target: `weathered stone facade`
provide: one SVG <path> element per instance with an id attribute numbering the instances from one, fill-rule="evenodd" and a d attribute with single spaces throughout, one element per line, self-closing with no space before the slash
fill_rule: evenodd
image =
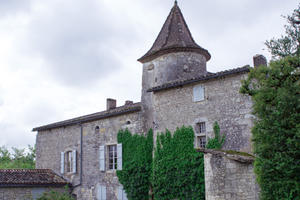
<path id="1" fill-rule="evenodd" d="M 249 66 L 216 73 L 207 72 L 206 62 L 211 58 L 209 52 L 195 43 L 176 2 L 152 48 L 138 61 L 143 62 L 142 92 L 141 103 L 128 102 L 123 106 L 115 108 L 116 102 L 108 98 L 107 110 L 102 112 L 84 116 L 35 128 L 34 131 L 38 131 L 36 142 L 37 161 L 36 159 L 36 168 L 49 168 L 65 177 L 73 186 L 73 193 L 80 199 L 118 199 L 118 193 L 121 186 L 116 175 L 116 170 L 101 167 L 104 158 L 107 165 L 108 161 L 103 155 L 109 156 L 107 147 L 117 143 L 117 134 L 119 130 L 127 128 L 134 133 L 145 133 L 152 127 L 154 131 L 154 141 L 159 132 L 163 132 L 166 128 L 172 131 L 184 125 L 195 127 L 195 132 L 201 122 L 205 124 L 201 134 L 206 139 L 213 137 L 213 122 L 218 121 L 222 133 L 226 135 L 224 149 L 240 151 L 251 153 L 251 136 L 252 118 L 251 111 L 252 103 L 250 97 L 239 93 L 241 81 L 246 78 L 249 71 Z M 206 154 L 205 159 L 205 167 L 207 191 L 206 199 L 244 199 L 245 194 L 247 199 L 257 199 L 257 191 L 255 187 L 255 181 L 252 164 L 240 164 L 226 158 Z M 73 161 L 73 165 L 67 164 L 71 170 L 65 170 L 66 161 Z M 72 152 L 75 158 L 71 156 L 65 152 Z"/>
<path id="2" fill-rule="evenodd" d="M 0 200 L 34 200 L 41 196 L 44 192 L 56 191 L 59 192 L 64 192 L 64 188 L 46 187 L 15 187 L 13 188 L 0 188 Z"/>

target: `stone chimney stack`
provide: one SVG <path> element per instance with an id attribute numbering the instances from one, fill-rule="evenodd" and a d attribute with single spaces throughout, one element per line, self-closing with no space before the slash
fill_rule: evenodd
<path id="1" fill-rule="evenodd" d="M 267 60 L 265 56 L 258 54 L 254 56 L 253 57 L 253 61 L 254 67 L 259 67 L 260 65 L 267 66 Z"/>
<path id="2" fill-rule="evenodd" d="M 133 103 L 133 101 L 127 100 L 125 101 L 125 105 L 132 105 Z"/>
<path id="3" fill-rule="evenodd" d="M 107 98 L 107 107 L 106 105 L 107 109 L 108 110 L 116 108 L 116 103 L 117 103 L 115 99 Z"/>

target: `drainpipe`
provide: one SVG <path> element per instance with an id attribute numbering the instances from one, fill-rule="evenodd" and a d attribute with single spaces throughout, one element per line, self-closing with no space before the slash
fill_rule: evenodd
<path id="1" fill-rule="evenodd" d="M 82 182 L 82 173 L 83 169 L 82 165 L 83 149 L 83 128 L 81 123 L 79 124 L 80 128 L 80 180 L 79 184 L 76 185 L 72 187 L 72 192 L 76 187 L 81 186 Z"/>

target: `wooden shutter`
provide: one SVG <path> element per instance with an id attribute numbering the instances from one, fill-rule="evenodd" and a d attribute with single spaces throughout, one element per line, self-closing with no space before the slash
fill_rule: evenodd
<path id="1" fill-rule="evenodd" d="M 101 200 L 106 200 L 106 186 L 102 186 L 101 189 L 102 187 L 101 194 Z"/>
<path id="2" fill-rule="evenodd" d="M 106 186 L 101 185 L 97 185 L 97 200 L 106 200 Z"/>
<path id="3" fill-rule="evenodd" d="M 105 146 L 100 146 L 99 149 L 99 168 L 101 171 L 105 171 Z"/>
<path id="4" fill-rule="evenodd" d="M 76 173 L 76 169 L 77 165 L 76 167 L 77 159 L 76 154 L 76 150 L 73 150 L 72 153 L 72 163 L 73 161 L 72 166 L 72 173 Z"/>
<path id="5" fill-rule="evenodd" d="M 118 200 L 127 200 L 127 196 L 125 190 L 124 191 L 123 186 L 119 186 L 118 189 Z"/>
<path id="6" fill-rule="evenodd" d="M 117 168 L 118 170 L 122 170 L 122 144 L 117 144 Z"/>
<path id="7" fill-rule="evenodd" d="M 123 187 L 121 186 L 119 187 L 118 188 L 118 200 L 123 200 Z"/>
<path id="8" fill-rule="evenodd" d="M 196 85 L 195 87 L 194 85 L 193 92 L 193 101 L 195 102 L 204 100 L 204 87 L 200 85 Z"/>
<path id="9" fill-rule="evenodd" d="M 61 152 L 61 161 L 60 166 L 61 164 L 60 168 L 61 170 L 60 171 L 62 175 L 64 172 L 64 152 Z"/>

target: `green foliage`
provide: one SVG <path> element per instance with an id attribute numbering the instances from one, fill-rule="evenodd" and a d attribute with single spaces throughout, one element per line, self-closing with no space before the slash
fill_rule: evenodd
<path id="1" fill-rule="evenodd" d="M 223 144 L 224 144 L 225 140 L 225 135 L 223 134 L 222 138 L 220 135 L 220 128 L 217 122 L 214 122 L 213 130 L 214 130 L 215 137 L 214 138 L 210 138 L 209 137 L 208 142 L 206 146 L 207 149 L 221 149 Z"/>
<path id="2" fill-rule="evenodd" d="M 175 199 L 205 199 L 204 176 L 204 162 L 203 154 L 198 152 L 194 148 L 194 132 L 192 127 L 183 127 L 176 130 L 172 137 L 171 133 L 168 131 L 157 136 L 157 143 L 154 155 L 153 168 L 153 175 L 152 179 L 154 199 L 164 200 Z"/>
<path id="3" fill-rule="evenodd" d="M 49 192 L 42 193 L 44 194 L 36 200 L 75 200 L 70 194 L 69 189 L 66 185 L 64 192 L 60 192 L 53 190 L 52 190 Z"/>
<path id="4" fill-rule="evenodd" d="M 261 188 L 261 199 L 268 200 L 299 199 L 300 195 L 300 102 L 300 57 L 294 56 L 271 62 L 269 67 L 263 66 L 257 68 L 251 69 L 248 79 L 244 81 L 240 91 L 243 93 L 251 95 L 254 103 L 253 107 L 256 118 L 252 131 L 254 146 L 254 152 L 256 156 L 255 165 L 255 171 L 258 182 Z"/>
<path id="5" fill-rule="evenodd" d="M 118 143 L 122 143 L 123 151 L 123 170 L 117 171 L 117 175 L 127 194 L 127 199 L 132 200 L 149 199 L 149 192 L 151 185 L 152 162 L 153 142 L 153 133 L 151 129 L 148 131 L 147 136 L 139 135 L 135 134 L 133 135 L 127 130 L 120 130 L 118 134 Z"/>
<path id="6" fill-rule="evenodd" d="M 35 167 L 35 148 L 29 145 L 27 150 L 25 149 L 20 149 L 12 147 L 12 153 L 5 147 L 0 147 L 0 169 L 34 169 Z"/>
<path id="7" fill-rule="evenodd" d="M 285 29 L 286 35 L 278 39 L 274 39 L 274 38 L 269 41 L 266 41 L 265 43 L 272 55 L 274 59 L 278 58 L 282 58 L 288 56 L 300 56 L 300 3 L 298 7 L 298 8 L 294 10 L 293 14 L 285 17 L 287 19 L 288 25 L 285 25 Z"/>

